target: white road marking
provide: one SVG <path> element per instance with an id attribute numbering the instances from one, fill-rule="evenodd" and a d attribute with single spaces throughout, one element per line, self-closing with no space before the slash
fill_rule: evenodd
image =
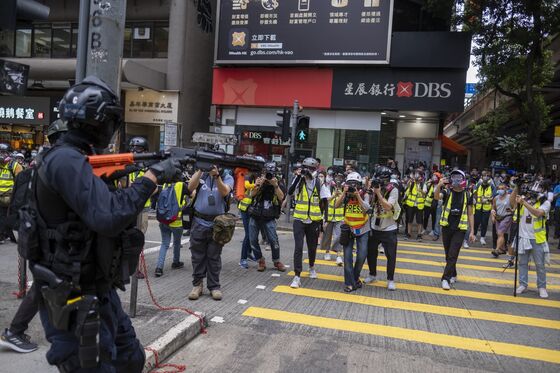
<path id="1" fill-rule="evenodd" d="M 237 303 L 240 304 L 245 304 L 249 301 L 243 299 L 239 299 Z"/>
<path id="2" fill-rule="evenodd" d="M 156 246 L 144 249 L 144 255 L 146 255 L 154 253 L 159 252 L 160 246 Z M 181 244 L 185 244 L 189 242 L 190 242 L 190 238 L 186 238 L 181 241 Z M 148 242 L 150 241 L 145 241 Z"/>
<path id="3" fill-rule="evenodd" d="M 258 285 L 257 284 L 256 289 L 262 290 L 266 289 L 266 286 L 264 285 Z"/>

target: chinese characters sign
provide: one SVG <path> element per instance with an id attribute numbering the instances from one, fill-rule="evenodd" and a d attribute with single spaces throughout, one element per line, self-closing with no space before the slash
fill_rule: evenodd
<path id="1" fill-rule="evenodd" d="M 178 114 L 178 93 L 174 92 L 158 92 L 145 89 L 141 91 L 135 90 L 127 90 L 125 97 L 125 121 L 131 123 L 163 124 L 166 122 L 177 122 Z"/>
<path id="2" fill-rule="evenodd" d="M 464 100 L 464 90 L 466 74 L 465 70 L 454 69 L 433 71 L 429 70 L 391 69 L 351 69 L 343 68 L 334 70 L 333 80 L 332 103 L 332 108 L 357 108 L 381 110 L 385 109 L 406 110 L 446 111 L 450 112 L 463 110 Z"/>
<path id="3" fill-rule="evenodd" d="M 50 107 L 50 98 L 44 97 L 32 97 L 10 96 L 0 96 L 0 123 L 39 125 L 49 125 Z"/>
<path id="4" fill-rule="evenodd" d="M 221 0 L 219 6 L 219 24 L 216 51 L 216 63 L 292 63 L 358 63 L 389 64 L 393 0 Z"/>

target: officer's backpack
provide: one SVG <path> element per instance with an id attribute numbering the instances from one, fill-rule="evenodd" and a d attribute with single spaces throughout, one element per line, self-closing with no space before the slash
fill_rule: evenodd
<path id="1" fill-rule="evenodd" d="M 156 219 L 160 222 L 164 224 L 168 225 L 172 223 L 178 219 L 180 209 L 178 201 L 176 195 L 175 191 L 174 184 L 171 184 L 170 186 L 162 190 L 160 194 L 157 202 Z"/>
<path id="2" fill-rule="evenodd" d="M 10 203 L 8 211 L 8 225 L 11 229 L 18 230 L 19 224 L 19 220 L 18 211 L 27 203 L 31 193 L 30 188 L 30 183 L 32 178 L 33 172 L 33 168 L 29 168 L 22 171 L 16 176 L 13 189 Z"/>

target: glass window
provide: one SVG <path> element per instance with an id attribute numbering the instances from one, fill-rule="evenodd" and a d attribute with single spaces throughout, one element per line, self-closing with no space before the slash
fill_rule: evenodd
<path id="1" fill-rule="evenodd" d="M 31 43 L 32 29 L 17 29 L 16 32 L 16 57 L 31 57 Z"/>
<path id="2" fill-rule="evenodd" d="M 34 29 L 33 55 L 35 57 L 43 57 L 47 58 L 51 56 L 50 51 L 51 53 L 51 28 L 38 28 L 40 27 Z"/>
<path id="3" fill-rule="evenodd" d="M 77 55 L 78 35 L 78 25 L 76 24 L 72 24 L 72 34 L 71 53 L 71 57 L 76 57 Z"/>
<path id="4" fill-rule="evenodd" d="M 53 26 L 52 47 L 52 58 L 68 58 L 70 55 L 72 37 L 70 25 L 66 25 L 64 26 Z"/>
<path id="5" fill-rule="evenodd" d="M 150 24 L 135 24 L 132 28 L 132 57 L 137 58 L 152 58 L 153 42 L 153 37 L 152 33 L 153 29 Z"/>
<path id="6" fill-rule="evenodd" d="M 125 58 L 129 58 L 131 57 L 132 45 L 132 28 L 128 27 L 126 27 L 124 33 L 124 38 L 123 57 Z"/>
<path id="7" fill-rule="evenodd" d="M 155 25 L 154 32 L 154 58 L 167 58 L 168 50 L 169 27 L 166 25 Z"/>
<path id="8" fill-rule="evenodd" d="M 14 54 L 14 30 L 0 30 L 0 57 L 12 57 Z"/>

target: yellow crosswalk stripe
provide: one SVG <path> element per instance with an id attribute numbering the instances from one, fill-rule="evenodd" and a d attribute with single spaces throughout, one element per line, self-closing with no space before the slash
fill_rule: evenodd
<path id="1" fill-rule="evenodd" d="M 258 307 L 249 307 L 243 314 L 243 316 L 309 326 L 333 330 L 337 330 L 384 337 L 456 349 L 480 352 L 552 363 L 560 365 L 560 351 L 548 349 L 473 338 L 462 337 L 413 329 L 340 319 L 317 316 Z"/>
<path id="2" fill-rule="evenodd" d="M 314 298 L 332 300 L 349 303 L 378 307 L 434 314 L 452 317 L 490 321 L 527 326 L 560 330 L 560 321 L 530 317 L 512 315 L 451 307 L 433 305 L 427 304 L 386 299 L 368 296 L 356 295 L 339 292 L 324 291 L 304 288 L 294 289 L 288 286 L 276 286 L 273 290 L 274 292 Z"/>
<path id="3" fill-rule="evenodd" d="M 465 282 L 478 284 L 482 283 L 513 286 L 513 279 L 501 279 L 490 277 L 481 277 L 461 275 L 459 277 L 460 281 Z M 401 268 L 396 268 L 395 273 L 407 275 L 428 277 L 437 278 L 441 278 L 443 272 L 434 272 Z M 321 265 L 338 267 L 335 262 L 320 260 L 316 260 L 315 263 Z M 560 285 L 551 285 L 547 284 L 547 290 L 560 290 Z M 386 268 L 383 266 L 378 266 L 377 270 L 385 272 Z M 368 269 L 368 265 L 364 265 L 363 269 Z M 305 259 L 305 263 L 309 263 L 309 259 Z"/>
<path id="4" fill-rule="evenodd" d="M 432 250 L 443 251 L 444 249 L 442 245 L 419 244 L 413 243 L 403 242 L 399 241 L 398 246 L 408 247 L 413 248 L 422 248 Z M 460 252 L 463 253 L 469 253 L 480 254 L 485 255 L 489 253 L 489 249 L 483 249 L 485 250 L 477 249 L 470 249 L 462 248 Z M 551 253 L 550 255 L 551 259 L 560 259 L 560 254 Z"/>
<path id="5" fill-rule="evenodd" d="M 509 295 L 481 292 L 465 290 L 453 289 L 448 291 L 444 290 L 440 287 L 436 287 L 398 282 L 396 287 L 400 290 L 414 291 L 449 296 L 463 297 L 486 300 L 512 303 L 553 308 L 560 308 L 560 301 L 536 298 L 528 298 L 523 296 L 515 297 Z M 329 281 L 334 281 L 344 283 L 344 277 L 342 276 L 319 273 L 318 275 L 318 279 Z M 385 281 L 378 281 L 366 285 L 378 287 L 386 288 L 387 284 Z M 300 277 L 309 277 L 309 272 L 302 272 Z M 287 274 L 289 276 L 293 276 L 296 274 L 292 271 Z"/>

